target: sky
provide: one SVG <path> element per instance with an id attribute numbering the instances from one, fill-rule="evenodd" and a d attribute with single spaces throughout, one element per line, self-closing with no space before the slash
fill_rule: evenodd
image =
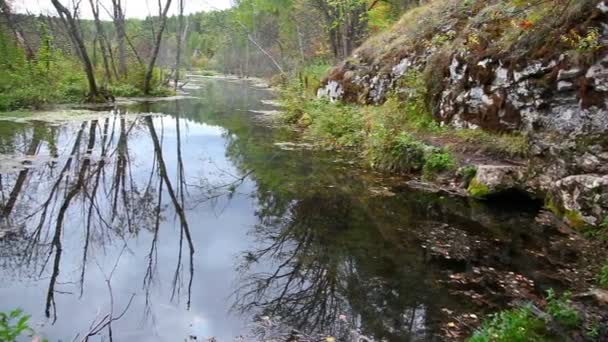
<path id="1" fill-rule="evenodd" d="M 158 14 L 158 0 L 122 0 L 126 10 L 126 16 L 129 18 L 145 18 L 149 13 Z M 55 15 L 56 12 L 50 0 L 12 0 L 13 9 L 17 12 L 24 13 L 28 12 L 36 14 L 46 14 Z M 218 9 L 225 9 L 231 6 L 232 0 L 185 0 L 185 12 L 188 13 Z M 93 18 L 88 0 L 81 0 L 81 18 L 91 19 Z M 173 0 L 169 14 L 177 14 L 177 0 Z M 106 6 L 106 8 L 111 9 L 111 0 L 100 0 L 102 4 Z M 74 0 L 60 0 L 66 7 L 71 4 Z M 102 14 L 102 19 L 110 19 L 103 9 L 101 9 Z M 162 0 L 163 5 L 167 0 Z"/>

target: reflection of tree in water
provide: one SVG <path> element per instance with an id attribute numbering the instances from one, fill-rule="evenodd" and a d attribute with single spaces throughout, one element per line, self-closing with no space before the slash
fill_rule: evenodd
<path id="1" fill-rule="evenodd" d="M 183 278 L 183 245 L 186 240 L 189 260 L 187 296 L 189 305 L 193 271 L 193 258 L 194 249 L 185 213 L 183 209 L 185 186 L 183 164 L 180 159 L 176 190 L 169 178 L 163 155 L 163 130 L 158 135 L 151 116 L 140 117 L 117 114 L 82 123 L 71 132 L 69 124 L 59 129 L 48 129 L 43 125 L 24 126 L 18 137 L 28 143 L 16 144 L 13 153 L 26 155 L 33 159 L 44 159 L 43 154 L 57 155 L 56 145 L 67 148 L 67 155 L 50 158 L 46 163 L 1 175 L 0 200 L 0 231 L 9 232 L 0 237 L 1 261 L 4 270 L 12 272 L 19 277 L 26 276 L 36 279 L 48 274 L 49 281 L 45 308 L 46 317 L 57 317 L 55 297 L 62 267 L 63 243 L 66 225 L 81 224 L 83 229 L 82 260 L 79 281 L 82 295 L 89 260 L 94 251 L 102 251 L 117 241 L 125 245 L 128 237 L 137 235 L 142 229 L 151 230 L 154 237 L 150 248 L 149 265 L 144 284 L 148 294 L 156 272 L 156 247 L 160 223 L 163 219 L 163 193 L 169 194 L 170 203 L 179 219 L 181 230 L 178 261 L 173 281 L 174 295 L 179 295 Z M 154 158 L 150 166 L 149 176 L 142 181 L 133 175 L 133 159 L 130 153 L 129 139 L 136 134 L 148 134 L 154 147 Z M 178 155 L 181 147 L 178 134 Z M 11 148 L 4 143 L 2 148 Z M 178 132 L 180 122 L 176 120 Z M 24 150 L 18 146 L 27 146 Z"/>
<path id="2" fill-rule="evenodd" d="M 243 265 L 244 281 L 236 292 L 236 309 L 243 312 L 252 312 L 278 320 L 287 327 L 309 334 L 330 334 L 349 341 L 359 334 L 392 341 L 402 341 L 411 338 L 425 336 L 428 321 L 436 307 L 426 307 L 434 293 L 423 280 L 428 278 L 416 251 L 401 250 L 394 242 L 383 240 L 378 231 L 375 215 L 393 208 L 370 208 L 370 203 L 364 202 L 338 189 L 302 191 L 300 199 L 292 201 L 285 209 L 284 202 L 268 196 L 260 196 L 259 222 L 254 233 L 263 247 L 247 253 Z M 271 262 L 274 267 L 269 271 L 256 271 L 256 264 L 263 260 Z"/>

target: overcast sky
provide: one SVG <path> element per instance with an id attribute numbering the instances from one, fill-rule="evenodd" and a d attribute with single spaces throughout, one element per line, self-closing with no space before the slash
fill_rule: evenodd
<path id="1" fill-rule="evenodd" d="M 127 17 L 132 18 L 145 18 L 149 13 L 158 14 L 158 0 L 122 0 L 125 7 Z M 15 11 L 23 13 L 28 12 L 37 14 L 41 13 L 55 15 L 56 12 L 50 0 L 13 0 L 12 3 Z M 224 9 L 230 7 L 232 0 L 185 0 L 185 12 L 188 13 L 218 9 Z M 88 0 L 81 0 L 81 18 L 93 19 Z M 177 0 L 173 0 L 170 14 L 177 14 Z M 111 0 L 100 0 L 102 4 L 106 4 L 106 8 L 111 9 Z M 73 0 L 61 0 L 64 5 L 70 5 Z M 109 19 L 102 8 L 101 12 L 104 14 L 104 19 Z M 167 0 L 162 0 L 163 4 Z"/>

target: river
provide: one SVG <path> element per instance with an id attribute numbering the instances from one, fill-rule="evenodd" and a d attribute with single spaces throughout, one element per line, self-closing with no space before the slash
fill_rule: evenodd
<path id="1" fill-rule="evenodd" d="M 1 114 L 0 125 L 0 311 L 20 308 L 30 315 L 33 328 L 52 341 L 82 340 L 89 334 L 116 341 L 179 341 L 214 337 L 218 341 L 253 341 L 288 335 L 295 331 L 308 336 L 333 336 L 346 342 L 364 338 L 377 341 L 440 340 L 451 326 L 502 307 L 521 293 L 522 298 L 556 282 L 545 270 L 552 268 L 553 258 L 568 259 L 568 252 L 554 250 L 541 224 L 535 220 L 540 207 L 535 203 L 490 205 L 445 194 L 424 192 L 404 186 L 401 179 L 384 177 L 359 167 L 351 156 L 311 148 L 306 144 L 296 144 L 299 134 L 271 123 L 276 110 L 273 92 L 247 81 L 190 76 L 187 95 L 161 101 L 120 104 L 117 109 L 60 109 L 46 112 Z"/>

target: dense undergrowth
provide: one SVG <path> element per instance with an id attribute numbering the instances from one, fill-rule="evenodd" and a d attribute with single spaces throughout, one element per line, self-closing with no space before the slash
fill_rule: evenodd
<path id="1" fill-rule="evenodd" d="M 316 141 L 324 147 L 334 149 L 346 149 L 358 152 L 371 167 L 383 171 L 400 174 L 407 173 L 421 173 L 424 179 L 431 180 L 442 174 L 455 172 L 460 164 L 455 154 L 458 146 L 465 145 L 474 146 L 496 156 L 515 158 L 525 156 L 528 145 L 525 136 L 514 134 L 494 134 L 479 130 L 457 130 L 442 126 L 434 120 L 425 101 L 427 97 L 426 75 L 419 72 L 409 72 L 399 81 L 411 90 L 407 93 L 394 93 L 380 106 L 333 103 L 325 99 L 317 99 L 314 92 L 318 86 L 318 80 L 328 68 L 316 65 L 300 72 L 298 77 L 287 85 L 283 90 L 282 98 L 286 109 L 283 119 L 288 123 L 304 129 L 306 136 Z M 435 147 L 433 140 L 447 141 L 446 147 Z M 465 168 L 460 173 L 471 173 L 473 166 L 461 165 Z"/>
<path id="2" fill-rule="evenodd" d="M 33 58 L 27 58 L 25 52 L 4 34 L 0 31 L 0 71 L 0 111 L 7 111 L 22 108 L 37 108 L 46 104 L 78 102 L 83 101 L 88 95 L 88 86 L 86 78 L 79 61 L 72 56 L 68 56 L 55 46 L 50 36 L 42 40 L 42 44 Z M 110 81 L 105 80 L 101 87 L 103 92 L 116 97 L 128 97 L 143 96 L 143 82 L 145 71 L 144 67 L 139 65 L 131 65 L 127 75 Z M 172 94 L 172 90 L 161 85 L 162 73 L 161 69 L 156 69 L 153 78 L 152 96 L 166 96 Z M 104 79 L 102 70 L 96 70 L 96 76 L 99 81 Z"/>

